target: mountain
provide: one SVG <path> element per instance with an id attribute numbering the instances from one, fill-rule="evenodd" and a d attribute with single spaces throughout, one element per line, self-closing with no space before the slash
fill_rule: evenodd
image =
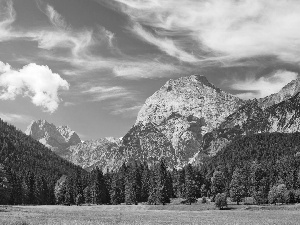
<path id="1" fill-rule="evenodd" d="M 59 155 L 62 154 L 65 149 L 73 145 L 75 145 L 81 143 L 81 139 L 79 137 L 76 132 L 72 131 L 68 126 L 62 126 L 56 127 L 53 123 L 49 123 L 45 120 L 36 120 L 38 121 L 33 121 L 28 127 L 25 132 L 25 134 L 29 135 L 36 140 L 37 140 L 43 144 L 48 147 Z"/>
<path id="2" fill-rule="evenodd" d="M 277 104 L 292 97 L 297 94 L 300 90 L 300 78 L 297 78 L 286 85 L 277 93 L 272 94 L 266 97 L 260 99 L 258 100 L 260 108 L 266 108 L 273 105 Z"/>
<path id="3" fill-rule="evenodd" d="M 85 141 L 76 145 L 70 146 L 62 157 L 85 169 L 90 170 L 97 166 L 105 171 L 108 169 L 112 169 L 115 165 L 114 160 L 117 156 L 119 150 L 120 144 L 120 140 L 115 138 L 100 138 L 102 139 Z"/>
<path id="4" fill-rule="evenodd" d="M 152 96 L 148 98 L 139 112 L 135 125 L 125 136 L 123 140 L 122 147 L 126 151 L 139 153 L 141 159 L 153 160 L 167 155 L 170 160 L 169 163 L 172 166 L 183 165 L 198 152 L 201 147 L 203 135 L 211 131 L 217 126 L 229 115 L 240 107 L 244 102 L 240 99 L 219 89 L 209 82 L 204 76 L 196 75 L 184 77 L 174 80 L 170 80 L 156 92 Z M 157 152 L 153 157 L 153 150 L 157 148 Z M 150 130 L 149 134 L 146 133 Z"/>
<path id="5" fill-rule="evenodd" d="M 104 171 L 108 168 L 116 168 L 114 159 L 119 150 L 120 140 L 111 137 L 98 139 L 98 140 L 81 141 L 79 137 L 76 132 L 72 130 L 67 126 L 57 126 L 44 120 L 38 120 L 32 122 L 28 127 L 25 133 L 49 148 L 58 155 L 67 160 L 85 169 L 89 170 L 97 166 L 101 167 Z"/>
<path id="6" fill-rule="evenodd" d="M 65 175 L 70 175 L 74 174 L 78 171 L 84 172 L 81 168 L 58 156 L 49 149 L 39 142 L 35 140 L 31 137 L 26 135 L 22 132 L 18 130 L 13 126 L 5 122 L 0 119 L 0 164 L 1 164 L 22 176 L 28 176 L 28 173 L 32 173 L 37 177 L 42 177 L 46 179 L 48 185 L 53 186 L 60 176 Z"/>
<path id="7" fill-rule="evenodd" d="M 275 132 L 286 133 L 293 133 L 300 130 L 300 94 L 299 92 L 292 97 L 277 104 L 275 104 L 265 108 L 261 107 L 261 101 L 255 99 L 249 101 L 235 112 L 229 116 L 215 129 L 211 132 L 205 135 L 203 143 L 203 152 L 213 155 L 224 147 L 233 140 L 242 136 L 260 133 L 271 133 Z"/>

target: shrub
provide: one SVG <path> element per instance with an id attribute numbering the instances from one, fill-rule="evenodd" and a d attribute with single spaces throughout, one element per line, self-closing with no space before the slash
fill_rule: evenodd
<path id="1" fill-rule="evenodd" d="M 269 204 L 283 203 L 287 202 L 285 200 L 285 194 L 287 191 L 287 189 L 285 185 L 284 184 L 280 184 L 277 186 L 273 186 L 269 192 L 268 196 L 268 200 Z"/>
<path id="2" fill-rule="evenodd" d="M 286 204 L 296 203 L 295 202 L 295 197 L 294 190 L 287 190 L 284 194 L 284 200 Z"/>
<path id="3" fill-rule="evenodd" d="M 296 189 L 298 190 L 294 190 L 294 199 L 295 203 L 300 203 L 300 189 Z"/>
<path id="4" fill-rule="evenodd" d="M 77 206 L 83 204 L 84 202 L 83 196 L 80 194 L 78 194 L 76 198 L 76 204 Z"/>
<path id="5" fill-rule="evenodd" d="M 204 204 L 208 202 L 207 201 L 206 197 L 202 197 L 201 202 L 202 203 Z"/>
<path id="6" fill-rule="evenodd" d="M 222 209 L 223 207 L 227 207 L 227 198 L 226 193 L 221 193 L 220 195 L 220 193 L 216 195 L 215 200 L 215 204 L 217 208 Z"/>

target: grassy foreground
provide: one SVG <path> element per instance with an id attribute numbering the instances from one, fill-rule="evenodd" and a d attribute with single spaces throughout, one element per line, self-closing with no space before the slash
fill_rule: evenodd
<path id="1" fill-rule="evenodd" d="M 267 224 L 300 224 L 300 206 L 296 205 L 292 207 L 257 207 L 235 206 L 230 210 L 215 210 L 213 204 L 198 204 L 193 206 L 185 205 L 147 206 L 149 205 L 128 206 L 124 205 L 114 206 L 25 206 L 0 206 L 0 225 L 38 225 L 42 224 L 57 225 L 88 225 L 111 224 L 141 224 L 145 225 L 150 224 L 203 224 L 207 225 L 214 224 Z"/>

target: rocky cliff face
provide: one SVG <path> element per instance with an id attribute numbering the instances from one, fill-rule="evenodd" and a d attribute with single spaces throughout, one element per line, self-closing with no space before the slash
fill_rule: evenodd
<path id="1" fill-rule="evenodd" d="M 300 78 L 296 78 L 298 79 L 292 81 L 282 88 L 279 92 L 258 100 L 259 106 L 262 108 L 266 108 L 273 105 L 277 104 L 292 97 L 297 94 L 300 90 Z"/>
<path id="2" fill-rule="evenodd" d="M 55 125 L 44 120 L 36 120 L 38 121 L 33 121 L 28 127 L 25 132 L 28 136 L 29 135 L 51 149 L 58 154 L 60 154 L 67 148 L 71 146 L 82 142 L 78 135 L 67 126 L 62 126 L 56 127 Z"/>
<path id="3" fill-rule="evenodd" d="M 85 169 L 90 170 L 97 166 L 105 171 L 108 169 L 114 169 L 118 167 L 122 162 L 116 162 L 115 159 L 121 157 L 118 157 L 119 150 L 120 144 L 120 140 L 113 138 L 100 138 L 102 139 L 86 141 L 69 147 L 63 157 L 77 165 L 79 165 Z"/>
<path id="4" fill-rule="evenodd" d="M 225 119 L 229 115 L 243 104 L 242 100 L 225 92 L 211 84 L 204 76 L 196 75 L 180 78 L 176 80 L 170 80 L 159 90 L 146 100 L 146 102 L 138 114 L 135 126 L 126 136 L 136 137 L 134 141 L 123 142 L 124 149 L 129 149 L 133 145 L 139 149 L 135 151 L 151 152 L 150 147 L 155 142 L 150 139 L 146 139 L 142 138 L 139 132 L 143 129 L 147 130 L 149 126 L 153 128 L 152 134 L 160 141 L 164 140 L 171 147 L 167 150 L 160 145 L 161 150 L 174 155 L 170 159 L 173 165 L 180 165 L 185 163 L 197 153 L 201 147 L 202 142 L 202 138 L 204 134 L 211 131 Z M 132 143 L 137 139 L 141 140 L 139 146 Z M 135 133 L 135 127 L 139 131 Z"/>
<path id="5" fill-rule="evenodd" d="M 58 155 L 70 161 L 75 164 L 80 166 L 86 169 L 91 169 L 98 166 L 104 169 L 108 168 L 110 169 L 115 168 L 118 164 L 114 159 L 118 153 L 120 144 L 120 140 L 113 138 L 104 138 L 96 140 L 93 140 L 82 142 L 77 134 L 73 131 L 67 126 L 60 126 L 56 127 L 55 125 L 44 120 L 38 120 L 32 122 L 29 126 L 25 132 L 28 135 L 39 141 L 53 151 Z"/>
<path id="6" fill-rule="evenodd" d="M 213 155 L 234 139 L 245 135 L 269 132 L 293 133 L 299 131 L 300 131 L 300 93 L 298 93 L 292 97 L 277 104 L 264 108 L 261 107 L 261 102 L 257 100 L 253 100 L 249 101 L 235 112 L 229 116 L 215 129 L 211 132 L 205 135 L 203 143 L 203 152 Z"/>

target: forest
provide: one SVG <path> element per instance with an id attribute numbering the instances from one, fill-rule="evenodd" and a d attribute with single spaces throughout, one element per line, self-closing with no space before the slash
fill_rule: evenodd
<path id="1" fill-rule="evenodd" d="M 214 156 L 206 159 L 197 165 L 188 164 L 183 168 L 167 168 L 166 163 L 163 158 L 153 166 L 149 167 L 146 162 L 130 161 L 124 164 L 116 171 L 107 171 L 103 173 L 102 168 L 95 168 L 90 173 L 57 156 L 41 144 L 4 122 L 0 120 L 0 164 L 0 204 L 29 204 L 33 205 L 46 204 L 80 205 L 85 204 L 136 204 L 140 203 L 149 204 L 168 204 L 171 198 L 181 198 L 183 204 L 192 204 L 199 198 L 209 198 L 213 201 L 221 196 L 229 197 L 238 204 L 246 197 L 252 197 L 255 204 L 291 203 L 300 202 L 300 133 L 287 134 L 279 133 L 268 133 L 245 136 L 233 141 Z"/>

